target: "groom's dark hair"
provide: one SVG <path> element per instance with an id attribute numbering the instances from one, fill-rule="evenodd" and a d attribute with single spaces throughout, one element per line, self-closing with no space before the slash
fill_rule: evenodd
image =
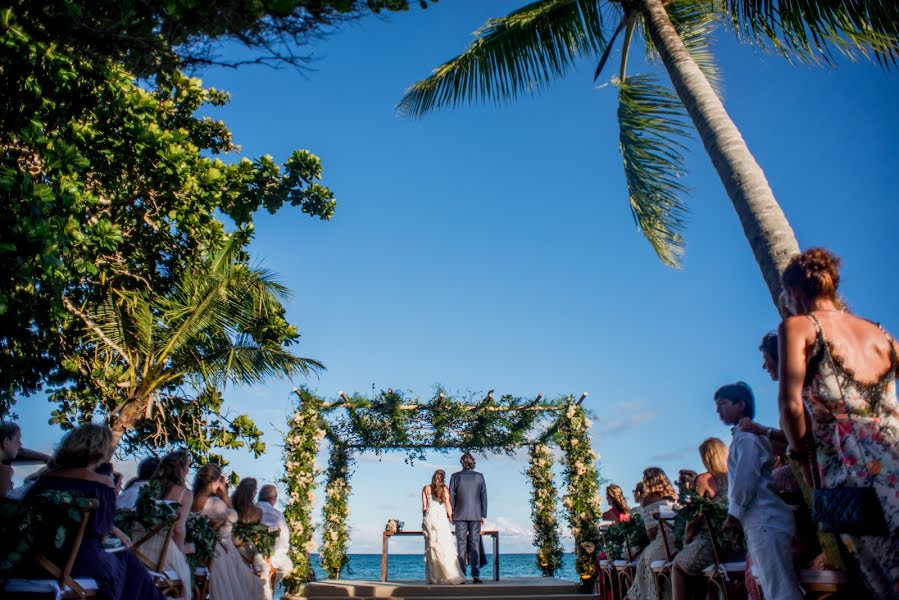
<path id="1" fill-rule="evenodd" d="M 474 457 L 469 452 L 465 452 L 461 457 L 460 461 L 464 470 L 470 470 L 474 469 L 476 462 Z"/>

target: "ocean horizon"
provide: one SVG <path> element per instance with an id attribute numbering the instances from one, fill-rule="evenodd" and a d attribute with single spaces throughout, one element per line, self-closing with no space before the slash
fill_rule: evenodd
<path id="1" fill-rule="evenodd" d="M 425 580 L 425 561 L 423 553 L 390 553 L 388 564 L 388 581 L 417 580 Z M 542 575 L 536 563 L 536 552 L 528 553 L 508 553 L 500 552 L 500 579 L 514 577 L 538 577 Z M 381 553 L 350 553 L 348 569 L 345 573 L 341 573 L 341 579 L 352 580 L 381 580 Z M 573 553 L 564 553 L 563 566 L 554 576 L 558 578 L 574 581 L 578 580 L 574 565 L 575 561 Z M 481 569 L 481 578 L 487 580 L 493 578 L 493 554 L 487 553 L 487 566 Z M 312 557 L 317 580 L 325 580 L 327 576 L 320 566 L 318 556 L 316 553 Z"/>

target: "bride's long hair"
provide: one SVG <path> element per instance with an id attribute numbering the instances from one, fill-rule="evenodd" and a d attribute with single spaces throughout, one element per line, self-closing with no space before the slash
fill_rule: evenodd
<path id="1" fill-rule="evenodd" d="M 431 493 L 433 498 L 439 502 L 443 501 L 445 486 L 445 471 L 441 469 L 437 469 L 432 477 L 431 486 Z"/>

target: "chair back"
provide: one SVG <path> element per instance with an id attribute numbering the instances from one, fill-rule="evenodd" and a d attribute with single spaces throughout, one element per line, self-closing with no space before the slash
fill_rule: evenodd
<path id="1" fill-rule="evenodd" d="M 55 514 L 44 515 L 45 523 L 58 531 L 59 526 L 65 528 L 66 541 L 62 545 L 62 553 L 49 551 L 39 546 L 34 548 L 34 557 L 35 563 L 54 578 L 61 589 L 69 588 L 80 598 L 88 597 L 89 593 L 70 576 L 81 545 L 84 539 L 88 524 L 98 505 L 98 500 L 89 498 L 82 506 L 73 507 L 62 514 L 50 511 Z M 73 532 L 70 528 L 70 521 L 73 509 L 78 516 L 78 523 Z M 46 527 L 42 529 L 42 535 L 47 531 Z"/>

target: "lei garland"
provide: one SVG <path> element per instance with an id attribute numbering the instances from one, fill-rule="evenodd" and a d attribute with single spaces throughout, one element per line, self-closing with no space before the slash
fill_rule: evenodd
<path id="1" fill-rule="evenodd" d="M 331 579 L 337 579 L 349 560 L 346 553 L 349 536 L 346 521 L 349 513 L 348 500 L 352 488 L 348 483 L 352 461 L 349 450 L 345 445 L 332 444 L 325 491 L 325 502 L 323 509 L 322 542 L 320 561 L 322 567 Z"/>
<path id="2" fill-rule="evenodd" d="M 315 480 L 320 471 L 315 462 L 321 440 L 324 436 L 320 413 L 322 400 L 305 389 L 300 389 L 298 393 L 300 400 L 296 409 L 288 422 L 288 430 L 284 442 L 285 473 L 281 481 L 284 485 L 287 493 L 284 515 L 289 527 L 290 537 L 290 557 L 295 568 L 285 579 L 285 588 L 291 592 L 297 591 L 301 583 L 312 580 L 314 575 L 310 554 L 317 550 L 313 538 L 312 512 L 313 508 Z"/>
<path id="3" fill-rule="evenodd" d="M 576 404 L 570 402 L 560 423 L 556 438 L 563 453 L 562 461 L 567 488 L 562 502 L 568 513 L 568 522 L 575 541 L 576 569 L 582 579 L 589 579 L 595 575 L 596 548 L 599 541 L 599 530 L 596 522 L 600 515 L 599 478 L 596 465 L 598 456 L 592 448 L 592 439 L 588 431 L 592 424 L 584 409 Z"/>
<path id="4" fill-rule="evenodd" d="M 534 529 L 533 543 L 538 549 L 537 564 L 544 576 L 551 577 L 562 567 L 563 551 L 560 539 L 556 514 L 557 509 L 558 493 L 553 482 L 552 468 L 554 460 L 550 448 L 544 444 L 534 444 L 529 449 L 529 466 L 526 473 L 530 479 L 532 487 L 531 504 L 531 513 Z"/>

